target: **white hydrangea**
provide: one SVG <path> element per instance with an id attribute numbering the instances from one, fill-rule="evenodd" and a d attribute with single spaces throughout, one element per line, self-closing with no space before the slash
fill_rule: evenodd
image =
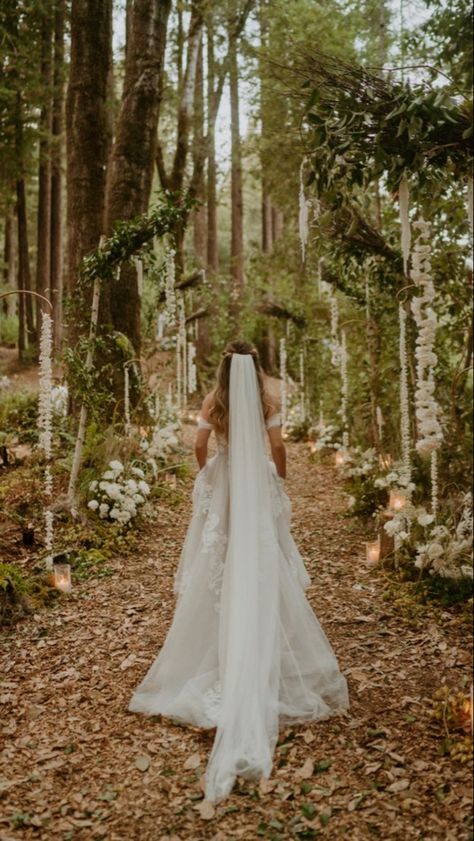
<path id="1" fill-rule="evenodd" d="M 145 472 L 135 464 L 126 468 L 119 460 L 109 462 L 108 468 L 100 479 L 91 481 L 88 488 L 94 497 L 88 502 L 88 508 L 92 511 L 96 511 L 102 519 L 107 518 L 123 525 L 129 523 L 132 518 L 136 516 L 139 506 L 143 504 L 150 492 L 150 486 L 145 480 Z"/>

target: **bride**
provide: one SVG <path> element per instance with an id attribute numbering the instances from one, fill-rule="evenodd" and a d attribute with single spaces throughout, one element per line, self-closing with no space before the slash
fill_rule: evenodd
<path id="1" fill-rule="evenodd" d="M 210 801 L 222 800 L 231 792 L 237 775 L 253 780 L 270 777 L 273 755 L 280 728 L 286 724 L 322 719 L 349 709 L 347 684 L 328 640 L 305 595 L 310 579 L 290 531 L 291 504 L 284 489 L 286 461 L 278 402 L 260 363 L 257 349 L 245 341 L 234 341 L 226 346 L 218 368 L 216 385 L 203 401 L 194 450 L 200 467 L 192 490 L 193 512 L 175 575 L 174 588 L 177 598 L 173 620 L 164 644 L 129 702 L 129 711 L 150 715 L 160 714 L 197 727 L 217 728 L 205 775 L 205 798 Z M 216 435 L 217 454 L 207 460 L 207 443 L 212 430 Z M 269 439 L 272 461 L 267 456 L 265 434 Z"/>

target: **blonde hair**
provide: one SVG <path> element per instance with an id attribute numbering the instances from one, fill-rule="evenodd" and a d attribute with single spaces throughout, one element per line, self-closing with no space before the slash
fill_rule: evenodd
<path id="1" fill-rule="evenodd" d="M 231 360 L 234 353 L 251 355 L 254 362 L 261 399 L 264 418 L 268 418 L 274 408 L 265 389 L 264 374 L 257 348 L 250 343 L 243 340 L 237 340 L 228 343 L 221 355 L 221 359 L 216 374 L 216 384 L 212 390 L 213 404 L 209 411 L 215 430 L 228 438 L 229 414 L 229 393 Z"/>

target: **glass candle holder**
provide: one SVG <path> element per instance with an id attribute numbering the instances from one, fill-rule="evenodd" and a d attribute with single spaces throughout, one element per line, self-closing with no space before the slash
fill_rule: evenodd
<path id="1" fill-rule="evenodd" d="M 373 564 L 377 563 L 380 559 L 380 552 L 381 548 L 380 543 L 380 538 L 376 538 L 378 539 L 375 541 L 366 542 L 365 546 L 366 548 L 366 560 L 368 564 Z"/>
<path id="2" fill-rule="evenodd" d="M 54 573 L 54 586 L 58 589 L 64 592 L 70 592 L 72 588 L 71 575 L 71 568 L 69 564 L 65 563 L 54 563 L 53 567 Z"/>
<path id="3" fill-rule="evenodd" d="M 393 511 L 399 511 L 405 506 L 407 502 L 407 498 L 404 492 L 397 490 L 390 490 L 389 504 L 389 508 Z"/>
<path id="4" fill-rule="evenodd" d="M 342 450 L 337 450 L 335 454 L 335 463 L 337 467 L 340 467 L 345 463 L 346 459 L 346 453 Z"/>

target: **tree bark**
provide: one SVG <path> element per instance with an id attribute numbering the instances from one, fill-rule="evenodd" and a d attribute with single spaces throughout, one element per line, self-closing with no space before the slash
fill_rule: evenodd
<path id="1" fill-rule="evenodd" d="M 38 202 L 37 215 L 37 248 L 36 271 L 36 291 L 47 299 L 51 300 L 50 283 L 51 236 L 51 143 L 52 121 L 52 45 L 53 23 L 51 12 L 44 8 L 41 13 L 41 66 L 40 75 L 43 101 L 41 106 L 39 124 Z M 50 310 L 42 299 L 36 297 L 36 320 L 39 329 L 41 322 L 41 312 Z"/>
<path id="2" fill-rule="evenodd" d="M 67 222 L 68 244 L 67 290 L 75 305 L 75 317 L 69 325 L 69 336 L 72 344 L 88 330 L 88 318 L 92 297 L 91 288 L 84 294 L 78 290 L 77 281 L 82 259 L 88 253 L 98 247 L 104 228 L 104 213 L 107 157 L 109 153 L 107 87 L 110 59 L 110 45 L 112 34 L 112 0 L 72 0 L 71 13 L 71 47 L 69 81 L 66 106 L 67 142 Z"/>
<path id="3" fill-rule="evenodd" d="M 208 159 L 207 170 L 207 266 L 210 273 L 216 275 L 219 269 L 218 254 L 217 211 L 217 172 L 215 138 L 215 106 L 214 99 L 215 77 L 214 30 L 211 18 L 208 24 L 207 29 L 207 83 L 208 87 L 207 106 Z"/>
<path id="4" fill-rule="evenodd" d="M 232 291 L 235 302 L 239 300 L 244 284 L 243 226 L 242 168 L 239 107 L 239 81 L 237 53 L 237 41 L 230 37 L 229 49 L 230 57 L 229 79 L 231 114 L 231 235 L 230 268 Z"/>
<path id="5" fill-rule="evenodd" d="M 20 325 L 22 338 L 19 344 L 20 358 L 27 346 L 36 345 L 36 332 L 34 322 L 32 297 L 28 292 L 32 290 L 29 256 L 29 244 L 27 224 L 26 191 L 24 178 L 19 178 L 16 183 L 17 199 L 18 245 L 18 288 L 27 292 L 27 294 L 21 295 L 22 303 L 20 310 L 22 324 Z"/>
<path id="6" fill-rule="evenodd" d="M 62 169 L 63 146 L 64 108 L 64 21 L 65 15 L 64 0 L 59 0 L 56 5 L 54 19 L 53 89 L 52 122 L 51 175 L 51 225 L 50 240 L 51 245 L 50 258 L 50 285 L 53 308 L 53 321 L 54 345 L 56 352 L 60 349 L 62 337 L 63 301 L 63 262 L 62 184 L 63 180 Z"/>
<path id="7" fill-rule="evenodd" d="M 7 291 L 13 291 L 16 287 L 16 265 L 17 267 L 16 252 L 15 223 L 15 211 L 14 207 L 8 206 L 5 217 L 4 240 L 4 282 L 7 287 Z M 3 314 L 8 317 L 13 317 L 17 310 L 17 303 L 15 295 L 10 295 L 3 299 Z"/>
<path id="8" fill-rule="evenodd" d="M 199 203 L 193 213 L 193 233 L 194 255 L 199 266 L 204 266 L 206 262 L 206 208 L 204 204 L 205 191 L 204 176 L 204 170 L 200 168 L 196 185 L 196 197 Z M 204 98 L 203 75 L 203 49 L 202 38 L 199 46 L 194 98 L 195 104 L 194 111 L 193 154 L 194 169 L 196 169 L 197 160 L 201 153 L 201 149 L 204 142 Z"/>
<path id="9" fill-rule="evenodd" d="M 162 90 L 163 67 L 168 17 L 171 5 L 170 0 L 163 0 L 159 4 L 154 0 L 135 0 L 130 18 L 130 42 L 127 53 L 122 101 L 117 123 L 115 140 L 111 156 L 106 205 L 106 229 L 109 234 L 117 220 L 128 220 L 147 210 L 149 201 L 156 150 L 156 138 Z M 109 322 L 113 329 L 124 333 L 132 343 L 136 355 L 139 355 L 141 342 L 140 327 L 140 291 L 138 287 L 136 270 L 131 266 L 125 265 L 113 287 L 105 289 L 101 299 L 100 316 L 102 324 Z"/>

